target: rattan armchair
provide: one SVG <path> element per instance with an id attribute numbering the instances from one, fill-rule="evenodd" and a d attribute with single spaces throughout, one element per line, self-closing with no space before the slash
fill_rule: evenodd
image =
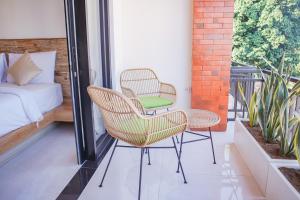
<path id="1" fill-rule="evenodd" d="M 128 69 L 122 72 L 120 78 L 120 82 L 122 93 L 126 96 L 130 98 L 134 98 L 140 101 L 144 108 L 146 112 L 149 111 L 154 111 L 163 109 L 167 109 L 171 107 L 175 104 L 176 100 L 176 90 L 174 86 L 170 84 L 161 82 L 160 81 L 155 73 L 152 69 L 146 68 L 136 68 L 134 69 Z"/>
<path id="2" fill-rule="evenodd" d="M 140 195 L 142 171 L 142 164 L 144 152 L 145 149 L 154 148 L 148 146 L 167 138 L 172 138 L 173 146 L 160 148 L 174 148 L 179 162 L 184 180 L 186 184 L 186 181 L 179 157 L 179 154 L 175 145 L 174 136 L 185 131 L 187 124 L 187 117 L 185 111 L 175 111 L 157 115 L 155 116 L 150 116 L 142 115 L 143 108 L 138 109 L 135 105 L 139 106 L 139 102 L 128 98 L 122 94 L 112 90 L 93 86 L 88 86 L 88 92 L 92 100 L 99 108 L 103 116 L 104 124 L 107 131 L 116 141 L 111 155 L 100 185 L 101 187 L 103 182 L 108 168 L 116 148 L 117 147 L 140 148 L 141 150 L 140 170 L 139 195 L 140 200 Z M 119 140 L 126 142 L 131 145 L 118 145 Z M 180 148 L 182 148 L 181 144 Z"/>

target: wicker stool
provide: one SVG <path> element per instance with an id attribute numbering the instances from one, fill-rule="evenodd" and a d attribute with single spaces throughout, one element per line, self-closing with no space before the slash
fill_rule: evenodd
<path id="1" fill-rule="evenodd" d="M 213 141 L 211 131 L 211 127 L 218 125 L 220 122 L 220 117 L 215 113 L 210 111 L 204 110 L 192 109 L 186 112 L 188 116 L 189 123 L 188 124 L 188 130 L 185 131 L 185 133 L 193 134 L 194 135 L 200 136 L 200 138 L 198 139 L 185 141 L 183 140 L 183 136 L 184 134 L 181 135 L 180 148 L 184 144 L 189 143 L 206 140 L 210 140 L 211 141 L 211 145 L 213 157 L 213 163 L 216 164 Z M 209 133 L 209 136 L 194 132 L 195 129 L 208 129 Z M 182 151 L 180 151 L 179 154 L 179 158 L 181 158 Z M 179 164 L 178 167 L 177 172 L 179 172 Z"/>

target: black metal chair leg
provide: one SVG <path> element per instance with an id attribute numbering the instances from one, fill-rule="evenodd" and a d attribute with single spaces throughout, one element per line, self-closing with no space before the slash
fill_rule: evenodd
<path id="1" fill-rule="evenodd" d="M 209 131 L 211 144 L 213 156 L 213 160 L 214 160 L 213 164 L 216 164 L 215 155 L 213 141 L 211 132 L 211 128 L 209 126 Z"/>
<path id="2" fill-rule="evenodd" d="M 110 157 L 107 165 L 103 176 L 100 184 L 99 187 L 102 187 L 103 186 L 103 182 L 105 178 L 106 174 L 108 170 L 108 168 L 110 164 L 116 148 L 118 143 L 118 141 L 117 139 L 113 148 L 113 150 Z"/>
<path id="3" fill-rule="evenodd" d="M 148 156 L 148 165 L 151 165 L 150 154 L 150 150 L 151 149 L 147 148 Z"/>
<path id="4" fill-rule="evenodd" d="M 175 151 L 178 159 L 178 163 L 182 172 L 183 177 L 185 185 L 186 183 L 187 185 L 187 183 L 184 171 L 181 163 L 179 155 L 177 149 L 174 137 L 172 137 L 172 139 L 174 146 Z M 181 149 L 182 147 L 182 142 L 180 147 Z"/>
<path id="5" fill-rule="evenodd" d="M 179 157 L 181 160 L 182 150 L 183 138 L 183 134 L 182 132 L 181 138 L 180 147 L 179 153 Z M 175 172 L 179 173 L 179 166 L 180 168 L 179 163 L 178 161 L 177 171 Z"/>
<path id="6" fill-rule="evenodd" d="M 141 190 L 142 176 L 143 161 L 144 149 L 145 148 L 141 148 L 141 152 L 140 165 L 140 170 L 139 181 L 139 185 L 138 200 L 142 199 L 141 198 Z"/>
<path id="7" fill-rule="evenodd" d="M 178 145 L 180 143 L 177 135 L 176 134 L 176 139 Z"/>

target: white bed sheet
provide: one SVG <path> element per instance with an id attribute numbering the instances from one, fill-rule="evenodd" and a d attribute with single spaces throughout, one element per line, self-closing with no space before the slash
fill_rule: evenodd
<path id="1" fill-rule="evenodd" d="M 19 98 L 13 95 L 4 94 L 0 94 L 0 137 L 16 129 L 31 123 L 23 109 L 22 104 Z M 43 114 L 49 111 L 62 104 L 63 100 L 62 91 L 61 85 L 56 83 L 50 84 L 47 83 L 43 84 L 30 84 L 23 86 L 18 86 L 14 84 L 8 83 L 0 84 L 0 87 L 4 87 L 9 88 L 17 87 L 28 91 L 32 94 L 33 98 L 38 106 L 40 110 Z"/>

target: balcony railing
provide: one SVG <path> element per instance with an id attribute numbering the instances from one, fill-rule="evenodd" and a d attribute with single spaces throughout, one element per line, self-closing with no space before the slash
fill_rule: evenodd
<path id="1" fill-rule="evenodd" d="M 238 82 L 243 86 L 247 102 L 249 103 L 251 98 L 252 94 L 260 88 L 264 83 L 261 73 L 261 71 L 254 66 L 236 65 L 231 67 L 230 90 L 230 103 L 231 107 L 229 107 L 228 121 L 234 121 L 238 117 L 243 117 L 241 118 L 247 117 L 247 111 L 243 103 L 238 87 Z M 293 115 L 298 115 L 300 112 L 300 97 L 297 97 L 296 104 L 291 107 Z M 295 83 L 300 80 L 300 79 L 295 77 L 291 77 L 290 82 Z M 265 75 L 270 74 L 270 70 L 261 70 Z"/>

